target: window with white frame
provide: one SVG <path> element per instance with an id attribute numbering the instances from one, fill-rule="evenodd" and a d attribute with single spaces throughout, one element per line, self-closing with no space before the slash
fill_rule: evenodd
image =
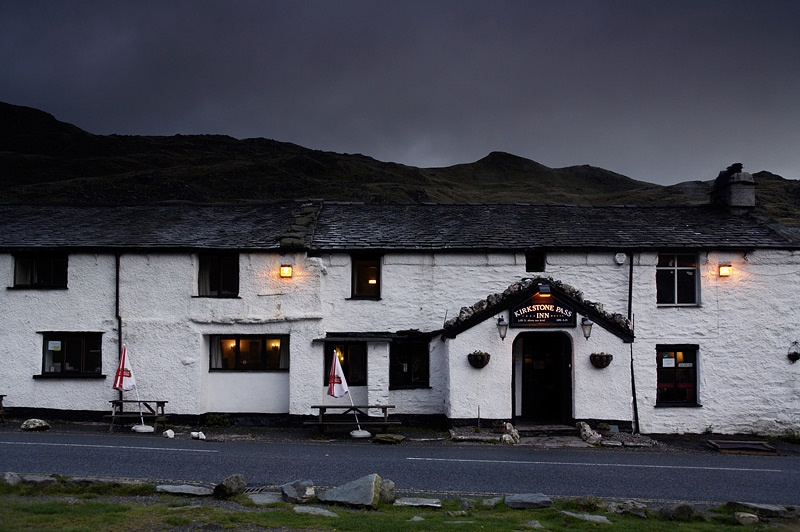
<path id="1" fill-rule="evenodd" d="M 237 297 L 239 292 L 239 255 L 235 253 L 214 254 L 210 253 L 199 255 L 198 288 L 198 295 L 208 297 L 230 298 Z"/>
<path id="2" fill-rule="evenodd" d="M 18 254 L 14 256 L 14 288 L 67 288 L 68 270 L 68 255 L 60 253 L 36 253 L 34 254 Z"/>
<path id="3" fill-rule="evenodd" d="M 92 332 L 42 332 L 43 342 L 42 376 L 62 377 L 89 375 L 102 375 L 102 333 Z"/>
<path id="4" fill-rule="evenodd" d="M 244 371 L 289 370 L 289 335 L 213 335 L 209 337 L 210 343 L 210 370 L 235 370 Z"/>
<path id="5" fill-rule="evenodd" d="M 699 274 L 697 258 L 695 254 L 667 254 L 661 253 L 658 257 L 656 272 L 657 305 L 694 306 L 699 304 Z"/>

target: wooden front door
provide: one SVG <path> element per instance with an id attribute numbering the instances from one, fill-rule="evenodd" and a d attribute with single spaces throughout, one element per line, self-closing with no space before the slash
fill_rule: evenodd
<path id="1" fill-rule="evenodd" d="M 527 421 L 542 423 L 572 423 L 572 392 L 571 343 L 568 335 L 558 332 L 540 332 L 527 334 L 523 337 L 521 379 L 521 411 L 518 416 Z"/>

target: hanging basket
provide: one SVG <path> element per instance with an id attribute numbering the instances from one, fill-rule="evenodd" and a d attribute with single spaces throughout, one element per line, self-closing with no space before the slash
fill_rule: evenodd
<path id="1" fill-rule="evenodd" d="M 613 355 L 606 353 L 601 352 L 599 353 L 593 353 L 589 356 L 591 364 L 596 368 L 601 369 L 607 367 L 611 362 L 613 358 Z"/>
<path id="2" fill-rule="evenodd" d="M 467 355 L 469 363 L 475 368 L 478 369 L 485 367 L 489 362 L 491 354 L 480 351 L 476 351 Z"/>

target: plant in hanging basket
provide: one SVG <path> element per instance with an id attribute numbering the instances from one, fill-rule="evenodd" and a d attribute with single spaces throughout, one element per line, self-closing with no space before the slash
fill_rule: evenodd
<path id="1" fill-rule="evenodd" d="M 589 356 L 591 364 L 595 367 L 599 369 L 607 367 L 611 362 L 613 358 L 613 355 L 603 352 L 598 353 L 593 353 Z"/>
<path id="2" fill-rule="evenodd" d="M 485 367 L 489 362 L 490 358 L 490 354 L 485 352 L 477 350 L 473 352 L 468 354 L 468 360 L 470 364 L 474 367 L 479 369 Z"/>

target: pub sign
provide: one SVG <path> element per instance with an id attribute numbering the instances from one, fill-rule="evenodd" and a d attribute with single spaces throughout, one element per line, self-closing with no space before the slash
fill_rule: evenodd
<path id="1" fill-rule="evenodd" d="M 576 315 L 574 308 L 554 297 L 541 297 L 537 295 L 532 297 L 510 310 L 509 325 L 513 327 L 576 327 Z"/>

